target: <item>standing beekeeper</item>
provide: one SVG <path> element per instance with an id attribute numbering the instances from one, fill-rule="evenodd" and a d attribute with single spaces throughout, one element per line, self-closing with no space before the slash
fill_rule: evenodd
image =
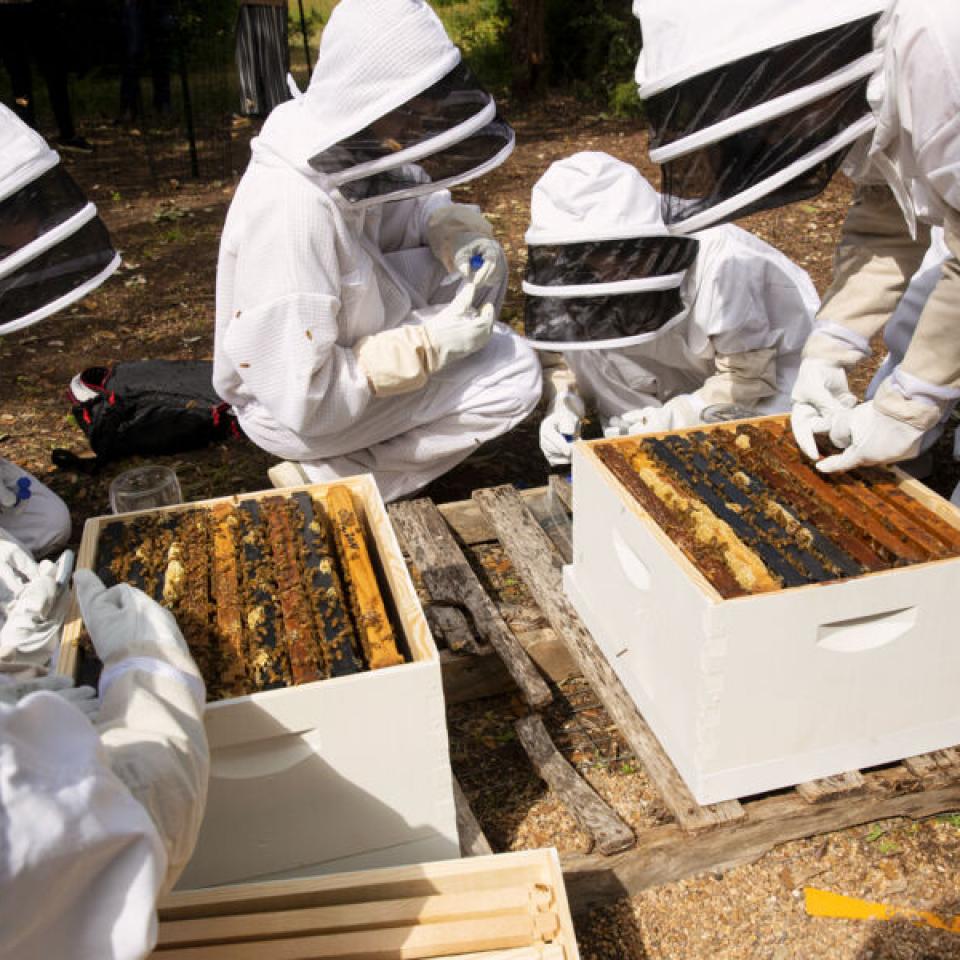
<path id="1" fill-rule="evenodd" d="M 525 333 L 538 349 L 562 351 L 565 364 L 547 366 L 549 406 L 540 431 L 542 452 L 553 466 L 567 463 L 588 403 L 596 407 L 607 435 L 652 432 L 698 425 L 705 417 L 770 413 L 789 409 L 790 390 L 819 300 L 808 275 L 773 247 L 733 225 L 706 230 L 693 237 L 668 235 L 661 218 L 659 195 L 636 168 L 604 153 L 584 152 L 554 163 L 533 188 L 528 245 Z"/>
<path id="2" fill-rule="evenodd" d="M 80 299 L 104 281 L 121 263 L 96 210 L 59 162 L 58 154 L 49 147 L 42 137 L 0 103 L 0 336 L 18 332 Z M 62 549 L 70 535 L 70 515 L 63 501 L 34 477 L 6 459 L 0 458 L 0 528 L 15 537 L 37 558 Z"/>
<path id="3" fill-rule="evenodd" d="M 713 17 L 705 0 L 676 4 L 668 0 L 634 0 L 646 40 L 637 75 L 653 126 L 651 158 L 662 165 L 668 220 L 684 230 L 815 195 L 843 163 L 858 185 L 836 255 L 834 281 L 827 293 L 795 384 L 793 426 L 798 443 L 824 473 L 912 458 L 960 395 L 960 343 L 956 323 L 960 310 L 960 10 L 952 0 L 847 0 L 813 5 L 801 0 L 743 0 Z M 848 387 L 846 371 L 870 353 L 869 339 L 891 318 L 930 247 L 930 225 L 943 225 L 949 255 L 924 306 L 903 361 L 878 385 L 872 400 L 859 405 Z M 844 452 L 820 461 L 815 435 L 827 434 Z"/>
<path id="4" fill-rule="evenodd" d="M 532 411 L 540 397 L 540 368 L 534 353 L 495 319 L 507 282 L 505 257 L 488 222 L 475 207 L 452 203 L 446 188 L 480 176 L 505 161 L 514 144 L 513 130 L 498 117 L 493 99 L 480 88 L 428 4 L 420 0 L 341 0 L 328 21 L 309 89 L 270 113 L 227 216 L 218 265 L 214 384 L 221 397 L 235 407 L 243 431 L 262 448 L 287 461 L 270 471 L 275 485 L 326 481 L 370 471 L 386 500 L 412 492 L 459 463 L 482 442 L 504 433 Z"/>

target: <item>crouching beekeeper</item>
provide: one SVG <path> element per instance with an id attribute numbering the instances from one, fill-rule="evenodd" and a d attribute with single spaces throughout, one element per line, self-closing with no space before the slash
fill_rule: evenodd
<path id="1" fill-rule="evenodd" d="M 265 124 L 227 216 L 218 264 L 214 386 L 236 410 L 242 430 L 259 446 L 285 461 L 270 472 L 275 485 L 326 481 L 370 471 L 386 500 L 412 492 L 456 465 L 481 443 L 506 432 L 534 409 L 540 394 L 540 368 L 532 350 L 495 320 L 506 286 L 506 260 L 490 226 L 475 207 L 452 203 L 446 188 L 477 177 L 503 163 L 513 148 L 513 130 L 498 117 L 493 99 L 480 88 L 430 7 L 421 0 L 340 0 L 324 31 L 318 61 L 307 92 L 274 109 Z"/>

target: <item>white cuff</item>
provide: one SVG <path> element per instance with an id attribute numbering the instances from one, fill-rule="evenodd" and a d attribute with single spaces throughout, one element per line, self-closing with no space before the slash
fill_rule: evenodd
<path id="1" fill-rule="evenodd" d="M 827 320 L 817 323 L 810 337 L 823 334 L 841 342 L 846 346 L 859 352 L 865 357 L 871 354 L 869 340 L 851 329 L 835 322 Z"/>
<path id="2" fill-rule="evenodd" d="M 954 403 L 960 399 L 960 389 L 931 383 L 915 376 L 903 370 L 899 365 L 894 370 L 889 379 L 892 384 L 909 400 L 917 400 L 940 406 Z"/>
<path id="3" fill-rule="evenodd" d="M 149 674 L 168 677 L 182 683 L 193 697 L 198 709 L 202 711 L 205 701 L 205 686 L 199 678 L 181 671 L 166 661 L 150 657 L 129 657 L 103 669 L 99 681 L 99 696 L 102 701 L 110 686 L 124 675 L 132 671 L 138 670 Z"/>

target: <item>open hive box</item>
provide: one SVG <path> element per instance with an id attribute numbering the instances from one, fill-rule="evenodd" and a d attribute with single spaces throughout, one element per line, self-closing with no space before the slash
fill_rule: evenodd
<path id="1" fill-rule="evenodd" d="M 90 519 L 85 526 L 78 564 L 96 570 L 107 584 L 126 581 L 144 589 L 173 612 L 208 684 L 205 721 L 211 752 L 211 774 L 206 812 L 196 850 L 179 884 L 184 887 L 438 859 L 459 854 L 438 655 L 374 481 L 365 475 L 340 482 L 210 500 L 159 510 Z M 65 627 L 59 668 L 73 675 L 84 658 L 83 628 L 76 609 Z"/>
<path id="2" fill-rule="evenodd" d="M 819 474 L 797 449 L 784 416 L 575 446 L 574 454 L 574 562 L 564 572 L 565 590 L 699 803 L 718 802 L 948 747 L 960 742 L 960 649 L 951 636 L 952 595 L 960 582 L 960 510 L 896 470 L 872 468 L 834 477 Z"/>
<path id="3" fill-rule="evenodd" d="M 434 863 L 301 880 L 276 881 L 173 894 L 158 905 L 160 922 L 155 960 L 322 960 L 409 960 L 427 958 L 494 960 L 578 960 L 579 956 L 557 854 L 549 849 Z"/>

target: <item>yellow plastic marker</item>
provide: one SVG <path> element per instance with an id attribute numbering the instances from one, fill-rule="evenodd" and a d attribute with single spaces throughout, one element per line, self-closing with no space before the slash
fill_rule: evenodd
<path id="1" fill-rule="evenodd" d="M 896 919 L 905 919 L 916 925 L 927 926 L 953 933 L 960 933 L 960 916 L 944 917 L 930 912 L 904 907 L 891 906 L 808 887 L 804 889 L 806 912 L 812 916 L 829 917 L 862 920 L 873 919 L 885 921 Z"/>

